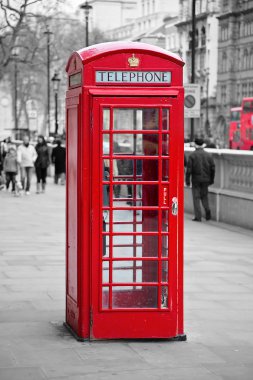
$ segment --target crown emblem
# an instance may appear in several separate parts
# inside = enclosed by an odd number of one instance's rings
[[[140,59],[134,56],[136,55],[132,54],[132,55],[133,56],[128,58],[128,62],[130,67],[138,67],[140,62]]]

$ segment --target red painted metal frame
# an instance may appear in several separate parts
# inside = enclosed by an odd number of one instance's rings
[[[178,218],[172,215],[168,206],[161,206],[163,199],[163,195],[160,190],[159,201],[159,206],[136,207],[140,210],[161,210],[159,214],[158,232],[139,232],[123,233],[111,232],[113,225],[112,213],[110,213],[110,232],[102,233],[102,208],[110,211],[112,207],[102,207],[102,194],[101,187],[102,183],[112,185],[113,174],[110,170],[110,181],[102,181],[102,162],[104,158],[109,159],[112,167],[112,160],[123,156],[112,155],[112,151],[107,156],[102,156],[102,134],[109,134],[112,149],[112,137],[121,131],[114,131],[112,127],[113,123],[113,114],[111,110],[110,125],[110,130],[101,130],[103,123],[102,109],[127,108],[141,109],[146,108],[160,108],[160,115],[159,130],[143,131],[124,130],[120,133],[143,134],[158,134],[160,143],[158,156],[151,156],[146,159],[159,159],[159,174],[158,181],[124,181],[124,184],[143,184],[147,183],[168,186],[170,200],[175,196],[180,198],[177,187],[179,174],[177,164],[178,147],[176,115],[178,99],[149,98],[142,101],[138,98],[121,98],[116,99],[94,98],[93,112],[95,121],[93,131],[93,151],[97,153],[99,148],[99,155],[93,155],[93,200],[92,204],[93,214],[93,231],[100,230],[99,234],[94,234],[92,245],[92,310],[93,319],[92,334],[93,339],[110,338],[136,338],[151,337],[174,337],[179,334],[178,327],[181,323],[182,315],[182,311],[178,309],[178,293],[180,285],[178,262]],[[158,300],[161,300],[161,287],[167,284],[161,282],[161,263],[167,259],[169,263],[169,306],[167,310],[162,308],[159,302],[157,308],[127,309],[112,309],[112,286],[158,286]],[[103,286],[109,288],[109,309],[102,309],[102,261],[109,262],[110,267],[114,261],[130,261],[128,260],[145,262],[152,261],[158,261],[158,282],[144,283],[112,283],[112,270],[109,270],[109,283],[104,283]],[[147,236],[154,235],[160,237],[158,247],[159,257],[117,258],[112,257],[112,237],[125,235],[135,236]],[[170,184],[166,181],[161,181],[162,170],[161,165],[163,159],[170,160],[170,175],[173,179]],[[169,233],[161,232],[161,216],[162,210],[168,210],[170,217],[169,225],[170,229]],[[169,258],[164,260],[161,256],[161,235],[169,236]],[[162,108],[170,109],[170,128],[169,132],[162,131]],[[102,258],[102,235],[109,236],[110,244],[110,251],[109,258]],[[170,136],[170,157],[162,155],[162,137],[165,133]],[[145,156],[128,156],[124,158],[139,159],[145,159]],[[113,191],[110,191],[110,204],[112,205]],[[114,207],[113,209],[124,210],[126,207]],[[123,184],[119,181],[114,181],[113,184]],[[127,207],[127,211],[135,208]],[[178,283],[178,288],[174,285]]]
[[[66,96],[67,119],[67,141],[72,143],[76,132],[77,140],[72,148],[67,145],[67,161],[76,149],[75,179],[70,175],[72,171],[71,167],[67,167],[66,206],[66,262],[67,266],[66,281],[66,322],[78,339],[123,338],[170,338],[183,334],[183,179],[183,101],[182,72],[183,60],[164,50],[150,45],[131,43],[113,43],[96,45],[72,54],[66,68],[68,76],[82,72],[82,86],[69,89]],[[136,106],[165,108],[170,106],[170,144],[173,154],[169,156],[170,164],[169,174],[173,181],[176,193],[171,194],[171,184],[161,186],[160,201],[166,203],[165,209],[170,209],[172,195],[178,197],[179,209],[177,218],[169,213],[169,234],[175,238],[175,271],[169,266],[173,297],[173,303],[168,310],[153,310],[149,308],[145,310],[101,310],[100,301],[101,272],[96,265],[102,261],[101,252],[102,222],[100,208],[102,207],[100,190],[101,178],[100,154],[101,146],[100,126],[102,122],[101,107],[107,104],[113,107],[119,105],[129,107]],[[142,85],[123,84],[119,86],[95,84],[94,79],[95,70],[108,68],[114,70],[147,70],[171,71],[171,82],[167,87],[150,84]],[[140,60],[139,68],[129,68],[128,59],[134,53]],[[76,273],[76,297],[72,297],[71,280]],[[72,232],[70,224],[76,228],[76,243],[73,247]],[[155,211],[157,207],[142,206],[137,209]],[[144,257],[147,263],[157,261],[158,257]],[[68,121],[68,113],[71,108],[75,115]],[[146,156],[144,160],[155,160],[158,156]],[[72,194],[71,180],[75,183],[75,194]],[[77,203],[76,211],[72,206],[74,199]],[[139,264],[136,256],[135,261],[137,271]],[[136,237],[136,250],[139,245]],[[126,245],[117,243],[118,247]],[[131,155],[128,159],[135,159]],[[136,184],[140,183],[136,177]],[[125,207],[118,207],[119,211]],[[161,163],[159,170],[161,174]],[[169,188],[169,198],[167,193]],[[161,217],[159,221],[161,227]]]

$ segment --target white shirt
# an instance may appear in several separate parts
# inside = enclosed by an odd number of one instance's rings
[[[23,144],[19,146],[17,152],[17,160],[21,167],[33,167],[35,162],[37,158],[37,153],[33,145],[29,144],[30,145],[26,146]]]

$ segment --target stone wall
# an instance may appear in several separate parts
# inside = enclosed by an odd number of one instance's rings
[[[213,149],[205,149],[212,154],[215,161],[216,169],[215,184],[209,187],[210,197],[210,205],[213,218],[217,221],[239,226],[241,227],[253,229],[253,152],[249,151]],[[193,213],[193,208],[191,192],[190,188],[185,187],[185,211],[188,212]],[[185,148],[186,158],[195,149],[189,148]]]

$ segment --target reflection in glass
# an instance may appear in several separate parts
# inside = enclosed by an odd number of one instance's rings
[[[136,218],[137,223],[142,221],[142,212],[141,210],[131,210],[125,209],[127,210],[113,210],[113,221],[116,222],[120,222],[133,223]],[[136,212],[138,211],[138,213]]]
[[[116,257],[157,257],[158,255],[158,235],[117,235],[112,237],[113,241],[113,256]]]
[[[167,156],[169,155],[169,135],[167,134],[163,134],[162,137],[162,155]]]
[[[166,286],[162,286],[161,293],[161,308],[167,309],[168,307],[168,287]]]
[[[158,156],[158,134],[134,134],[136,135],[128,134],[114,134],[113,137],[113,153],[119,155],[119,154],[134,155],[145,155]]]
[[[162,282],[168,282],[168,261],[162,261]]]
[[[169,214],[167,210],[162,210],[162,231],[164,232],[168,232],[169,230],[168,226],[169,222]]]
[[[108,283],[109,281],[109,262],[107,261],[103,261],[102,277],[102,282],[104,283]]]
[[[156,286],[146,286],[135,288],[136,287],[129,288],[131,287],[125,287],[121,286],[121,287],[114,286],[112,289],[112,308],[158,308],[158,292]]]
[[[165,130],[169,130],[169,110],[167,109],[163,109],[162,112],[162,129]]]
[[[103,109],[103,130],[109,130],[110,128],[110,109]]]
[[[115,283],[127,283],[138,282],[142,282],[142,261],[114,261],[113,264],[113,272],[112,276],[114,284]]]
[[[109,155],[110,151],[110,138],[109,134],[103,134],[103,155]]]
[[[158,265],[157,261],[134,261],[128,260],[130,261],[113,261],[113,283],[130,283],[135,282],[133,283],[148,282],[158,282]]]
[[[162,160],[162,181],[168,181],[169,179],[169,160]]]
[[[109,257],[109,243],[110,245],[109,241],[110,243],[109,236],[107,235],[103,235],[103,257]]]
[[[153,108],[149,108],[147,109],[143,109],[143,130],[158,130],[159,128],[159,114],[158,109]]]
[[[108,309],[109,307],[109,287],[103,287],[102,290],[102,308],[104,309]]]
[[[158,130],[159,123],[158,119],[159,113],[157,108],[139,109],[116,109],[116,107],[113,111],[114,113],[113,117],[114,117],[113,129],[116,130]]]
[[[104,207],[108,207],[110,203],[110,186],[108,185],[103,185],[103,205]]]
[[[144,257],[142,254],[142,245],[137,243],[134,245],[129,245],[114,246],[113,249],[113,257],[123,258],[127,258]]]
[[[169,239],[168,235],[162,235],[162,257],[168,257],[168,239]]]

